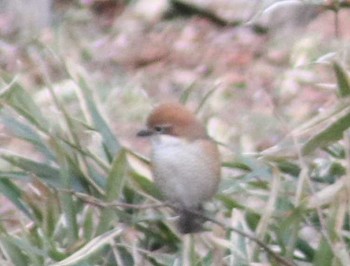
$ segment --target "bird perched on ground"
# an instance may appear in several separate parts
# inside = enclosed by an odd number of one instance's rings
[[[176,103],[164,103],[155,108],[148,117],[147,122],[147,128],[138,132],[138,136],[144,137],[148,136],[151,138],[152,146],[151,164],[155,183],[163,195],[170,203],[174,205],[179,213],[178,228],[181,233],[185,234],[198,232],[202,230],[203,219],[193,213],[202,211],[202,203],[212,198],[217,191],[220,178],[220,157],[216,143],[209,137],[203,124],[197,119],[193,113],[186,109],[183,105]]]

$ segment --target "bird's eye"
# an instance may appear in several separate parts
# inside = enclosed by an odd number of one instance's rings
[[[156,132],[161,133],[163,132],[163,127],[159,126],[155,126],[154,129]]]

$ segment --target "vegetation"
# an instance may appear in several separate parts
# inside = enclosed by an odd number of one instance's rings
[[[114,116],[125,116],[140,127],[143,119],[144,102],[133,84],[125,81],[124,72],[116,70],[112,81],[103,83],[92,74],[93,68],[88,69],[84,63],[93,61],[91,51],[79,42],[72,48],[73,58],[69,58],[67,52],[58,43],[61,37],[71,41],[74,37],[66,38],[70,33],[60,33],[58,28],[57,36],[51,36],[54,42],[36,38],[25,45],[27,60],[35,63],[36,69],[25,68],[19,71],[1,70],[0,117],[5,144],[1,150],[0,192],[4,197],[1,201],[13,203],[10,210],[2,211],[0,221],[0,265],[7,265],[173,265],[251,265],[254,261],[274,265],[350,265],[349,241],[350,145],[349,133],[350,121],[350,82],[341,51],[318,55],[308,67],[311,72],[320,64],[335,75],[335,90],[329,92],[336,99],[325,105],[323,112],[314,112],[292,129],[283,117],[276,115],[287,130],[287,134],[272,146],[247,154],[239,154],[230,143],[220,143],[223,151],[223,178],[220,190],[214,201],[207,206],[207,232],[191,236],[178,235],[171,217],[173,213],[171,206],[162,206],[161,196],[151,180],[148,167],[150,162],[118,137],[119,125],[113,122]],[[176,96],[187,104],[195,102],[199,113],[205,108],[209,109],[218,89],[213,85],[206,90],[199,90],[197,84],[192,84]],[[130,90],[114,105],[109,101],[112,94],[108,87],[125,87]],[[40,76],[40,81],[32,87],[27,76]],[[208,115],[204,112],[209,127],[214,127]],[[244,84],[236,85],[240,90],[244,92]],[[127,108],[139,104],[138,110]],[[74,61],[78,53],[80,62]],[[73,7],[79,11],[83,7]]]

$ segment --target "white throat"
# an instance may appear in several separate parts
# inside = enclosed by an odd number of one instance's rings
[[[151,137],[153,138],[151,139],[153,148],[158,149],[156,148],[163,147],[179,146],[185,143],[185,140],[175,136],[167,135],[156,135]]]

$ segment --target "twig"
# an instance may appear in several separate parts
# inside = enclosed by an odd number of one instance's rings
[[[154,209],[168,206],[169,205],[166,203],[150,204],[141,204],[143,205],[137,204],[133,204],[118,202],[117,201],[111,202],[104,202],[101,200],[95,198],[86,194],[78,192],[71,190],[63,189],[59,189],[60,192],[68,193],[73,195],[85,202],[91,205],[101,208],[114,208],[119,207],[129,209]]]
[[[346,8],[350,8],[350,2],[342,2],[334,3],[334,2],[330,4],[325,4],[320,6],[326,10],[331,10],[333,11],[337,9]]]
[[[8,222],[15,223],[19,222],[19,220],[15,218],[9,217],[3,217],[5,218],[0,218],[0,222]]]
[[[294,266],[295,264],[281,256],[276,253],[271,249],[262,241],[254,236],[241,230],[231,226],[225,224],[215,219],[202,214],[202,213],[190,210],[192,211],[188,211],[202,219],[209,221],[225,229],[225,230],[232,231],[256,243],[278,262],[282,265],[289,266]],[[182,209],[172,204],[168,203],[166,205],[171,208],[178,211]]]
[[[161,203],[155,204],[141,204],[143,205],[136,204],[132,204],[117,202],[111,202],[107,203],[83,193],[80,193],[72,190],[60,189],[59,192],[69,193],[75,196],[85,202],[100,208],[105,208],[118,207],[132,209],[147,209],[154,208],[169,207],[179,212],[181,209],[177,206],[168,202]],[[187,210],[191,213],[197,216],[202,219],[209,221],[225,229],[225,230],[232,231],[254,242],[262,248],[265,252],[276,260],[280,265],[289,266],[294,266],[294,263],[281,256],[275,252],[270,248],[262,241],[256,237],[241,230],[225,224],[217,220],[202,214],[203,213]]]
[[[172,0],[171,2],[175,10],[179,10],[182,14],[185,14],[198,15],[207,19],[219,26],[223,27],[228,26],[238,26],[243,24],[243,22],[239,20],[235,20],[231,21],[225,19],[219,16],[212,11],[190,3],[188,1],[180,0]]]

